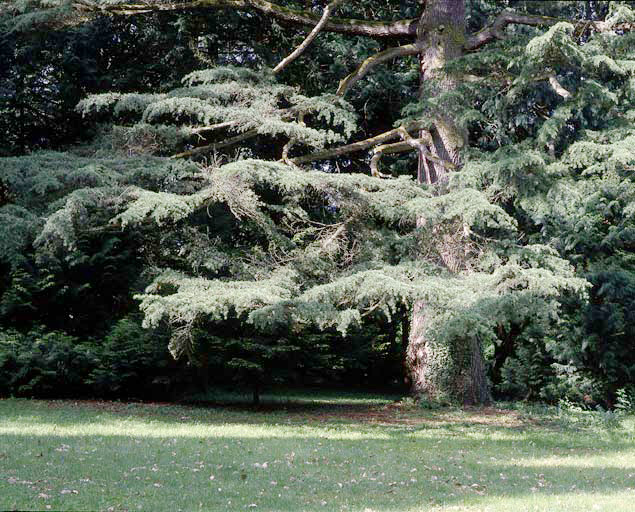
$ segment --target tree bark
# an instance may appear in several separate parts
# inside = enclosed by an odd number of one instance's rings
[[[436,340],[431,338],[430,319],[432,313],[424,301],[417,301],[413,307],[410,334],[406,357],[413,394],[433,400],[444,400],[459,401],[466,404],[478,404],[488,402],[490,397],[480,343],[477,336],[468,334],[461,339]],[[432,92],[435,96],[452,90],[457,87],[458,77],[447,74],[443,69],[447,62],[461,56],[466,39],[465,24],[465,8],[463,0],[427,0],[418,25],[416,45],[420,48],[420,64],[421,94]],[[427,183],[436,187],[439,194],[445,189],[448,169],[438,164],[438,159],[451,162],[459,169],[461,164],[461,151],[466,145],[466,137],[458,127],[450,111],[436,112],[431,133],[430,151],[437,159],[426,158],[425,152],[420,151],[418,175],[420,182],[425,175]]]

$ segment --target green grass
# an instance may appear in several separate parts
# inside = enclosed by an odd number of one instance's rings
[[[392,404],[390,399],[375,396],[295,395],[289,394],[253,411],[243,405],[212,407],[96,402],[0,400],[0,510],[122,510],[171,511],[176,510],[379,511],[631,511],[635,509],[635,426],[631,417],[619,419],[606,414],[545,411],[439,409],[433,411]]]

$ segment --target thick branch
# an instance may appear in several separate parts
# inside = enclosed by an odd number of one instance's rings
[[[292,159],[295,164],[300,164],[309,163],[314,161],[325,160],[364,150],[371,148],[385,142],[396,139],[400,137],[400,127],[358,142],[347,145],[315,152],[310,154],[298,157]],[[406,125],[406,129],[413,129],[421,126],[424,122],[414,121]]]
[[[150,2],[134,2],[118,4],[103,4],[94,0],[75,0],[74,4],[79,10],[127,15],[157,11],[179,11],[204,8],[227,8],[256,10],[274,18],[290,23],[314,26],[320,21],[320,17],[309,11],[289,8],[264,0],[197,0],[181,2],[168,2],[164,1]],[[382,37],[407,36],[416,34],[416,20],[400,20],[392,22],[381,22],[340,18],[330,18],[321,30],[366,36],[377,38]]]
[[[414,44],[409,44],[403,46],[390,48],[369,57],[352,73],[343,79],[340,83],[336,94],[342,96],[358,81],[364,77],[371,69],[380,64],[398,57],[418,54],[420,50],[418,46]]]
[[[380,145],[373,149],[373,156],[370,163],[371,171],[371,175],[379,177],[388,177],[388,175],[384,174],[379,171],[378,165],[381,158],[384,154],[393,154],[416,150],[421,157],[425,159],[430,160],[448,169],[453,170],[457,167],[452,163],[441,159],[429,151],[426,145],[431,143],[431,136],[424,131],[424,137],[414,139],[403,126],[397,129],[402,141],[395,143]],[[429,172],[427,170],[426,175],[428,183],[430,183]]]
[[[427,148],[424,143],[424,138],[422,137],[418,139],[413,138],[410,133],[402,126],[398,128],[401,139],[415,149],[417,149],[421,154],[427,152]],[[431,145],[432,142],[432,137],[428,132],[424,132],[426,135],[426,142]]]
[[[317,24],[301,44],[289,55],[285,58],[273,69],[273,73],[276,74],[280,72],[304,52],[324,27],[332,13],[343,0],[334,0],[325,7],[321,18]]]
[[[469,51],[475,50],[496,39],[503,39],[505,36],[504,32],[507,25],[514,24],[519,24],[533,26],[548,26],[553,25],[559,22],[566,22],[578,25],[583,24],[598,32],[618,31],[616,30],[629,31],[635,29],[635,23],[623,23],[612,25],[604,21],[572,20],[545,16],[531,15],[527,15],[510,11],[503,11],[496,18],[492,24],[484,28],[467,39],[463,47],[464,50]]]
[[[484,28],[467,39],[463,47],[467,51],[475,50],[494,40],[504,38],[504,31],[508,24],[520,24],[534,26],[549,26],[565,20],[557,18],[542,16],[526,15],[510,11],[502,11],[496,18],[492,24]]]
[[[392,154],[410,151],[414,150],[408,143],[402,142],[398,142],[396,143],[380,145],[374,148],[370,164],[371,175],[375,177],[384,178],[393,177],[389,174],[383,173],[380,172],[378,167],[381,157],[385,154]]]
[[[207,154],[217,150],[232,146],[243,141],[254,137],[258,135],[257,128],[243,133],[231,138],[215,143],[200,147],[174,155],[170,158],[177,159],[185,158]]]

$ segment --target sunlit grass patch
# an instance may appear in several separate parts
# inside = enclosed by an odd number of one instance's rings
[[[307,397],[310,407],[268,407],[259,409],[95,402],[53,402],[18,400],[0,400],[0,509],[50,510],[240,510],[301,511],[326,510],[387,512],[464,510],[471,511],[631,511],[635,502],[635,441],[632,418],[607,426],[599,419],[572,426],[554,416],[535,417],[493,409],[458,410],[454,409],[426,410],[396,407],[391,400],[367,404],[365,409],[353,402],[349,411],[335,399],[319,408]]]

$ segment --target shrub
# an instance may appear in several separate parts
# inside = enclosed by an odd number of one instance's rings
[[[26,333],[11,331],[0,332],[0,395],[51,397],[87,396],[91,391],[85,384],[87,376],[96,364],[97,349],[93,343],[81,341],[60,331],[46,332],[41,326]]]

